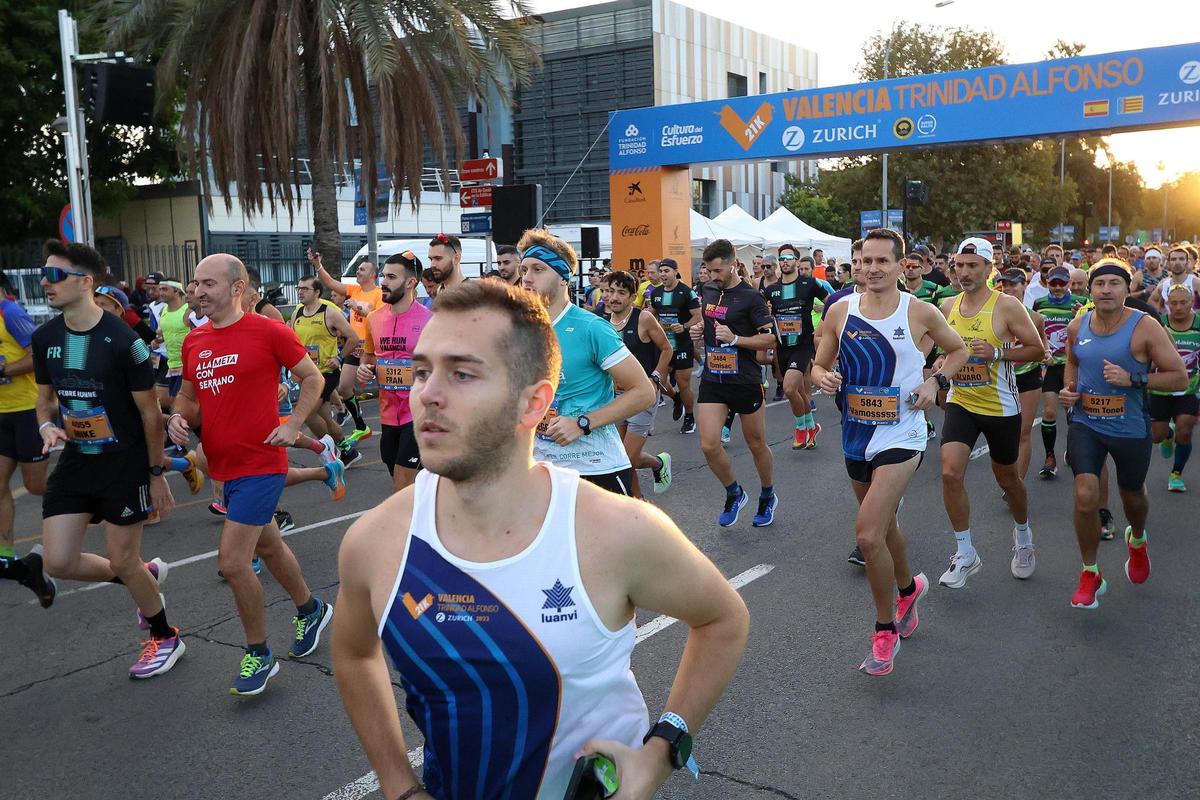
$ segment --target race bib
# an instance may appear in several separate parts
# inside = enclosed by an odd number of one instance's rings
[[[554,440],[547,433],[548,426],[552,420],[558,416],[557,405],[557,400],[553,400],[546,412],[542,420],[538,423],[535,435],[539,440],[551,442]]]
[[[307,353],[313,362],[320,365],[319,357],[320,353],[320,345],[306,345],[305,348]]]
[[[661,325],[665,328],[678,324],[679,324],[679,314],[672,312],[658,312],[658,319]]]
[[[846,411],[848,419],[863,424],[876,426],[897,424],[899,420],[899,387],[893,386],[874,387],[851,385],[846,389]]]
[[[1125,402],[1126,398],[1125,394],[1111,395],[1096,394],[1084,392],[1081,396],[1081,409],[1086,416],[1096,419],[1122,419],[1125,415]]]
[[[802,315],[778,315],[775,317],[778,331],[781,336],[792,336],[803,335],[803,323],[804,319]]]
[[[707,347],[705,368],[707,372],[718,375],[728,375],[737,374],[738,368],[737,347],[722,346],[720,347]]]
[[[378,384],[380,388],[388,391],[407,392],[411,390],[413,381],[413,367],[411,358],[377,358],[377,368]]]
[[[68,439],[77,444],[101,444],[115,442],[116,438],[113,432],[111,424],[103,406],[97,406],[87,410],[76,412],[63,408],[61,411]]]
[[[953,381],[956,386],[969,387],[987,386],[991,383],[990,369],[987,361],[972,356],[955,375]]]

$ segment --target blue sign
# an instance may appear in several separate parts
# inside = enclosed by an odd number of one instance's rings
[[[1119,226],[1112,226],[1111,228],[1107,226],[1100,226],[1097,238],[1103,241],[1115,241],[1119,240],[1120,234],[1120,230]]]
[[[860,211],[860,238],[865,237],[868,231],[881,227],[881,213],[878,208],[873,210],[868,210]]]
[[[1063,226],[1056,226],[1050,230],[1050,237],[1052,241],[1066,241],[1073,242],[1075,233],[1075,225],[1065,225]]]
[[[72,205],[68,203],[63,208],[60,213],[59,222],[59,235],[61,240],[65,242],[76,242],[75,233],[74,218]]]
[[[904,213],[902,209],[888,209],[888,223],[887,227],[898,232],[903,229],[904,219]]]
[[[843,86],[611,112],[609,141],[610,171],[696,163],[822,157],[953,144],[1082,134],[1097,135],[1113,132],[1179,126],[1200,123],[1200,42],[1170,46],[900,78]]]
[[[1157,227],[1152,230],[1151,239],[1154,243],[1161,242],[1163,239],[1163,229],[1158,227]]]
[[[388,217],[391,183],[385,164],[379,163],[377,167],[376,199],[374,209],[376,222],[386,222]],[[354,170],[354,218],[353,225],[358,226],[365,226],[367,222],[366,203],[362,196],[361,175],[361,168],[357,166]]]
[[[468,234],[486,234],[491,232],[492,222],[492,216],[491,212],[485,212],[483,213],[462,214],[461,219],[461,233],[465,235]]]

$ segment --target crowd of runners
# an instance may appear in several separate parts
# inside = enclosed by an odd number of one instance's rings
[[[640,470],[659,496],[672,488],[672,454],[648,449],[661,407],[698,445],[725,498],[711,509],[717,526],[734,527],[749,504],[754,528],[774,525],[781,501],[764,419],[771,382],[794,416],[793,450],[808,451],[829,440],[813,416],[817,402],[835,405],[856,519],[844,532],[851,562],[864,567],[876,611],[863,673],[891,673],[902,641],[914,636],[931,580],[912,568],[897,517],[908,485],[940,427],[942,497],[955,542],[939,586],[960,590],[998,551],[972,539],[968,469],[981,438],[1012,521],[1009,571],[1023,581],[1038,567],[1026,481],[1059,479],[1059,446],[1074,476],[1073,517],[1082,565],[1070,605],[1094,610],[1110,585],[1099,565],[1099,541],[1114,538],[1124,516],[1125,578],[1135,586],[1149,579],[1147,476],[1155,444],[1172,464],[1167,490],[1183,493],[1200,391],[1200,285],[1193,245],[1002,252],[986,239],[968,238],[946,252],[912,248],[893,230],[870,230],[841,265],[786,244],[743,265],[730,241],[707,245],[694,274],[667,257],[641,274],[592,268],[585,291],[573,291],[581,267],[571,245],[543,230],[529,230],[520,242],[499,248],[497,269],[480,280],[464,276],[460,240],[439,233],[422,256],[406,250],[377,265],[363,260],[349,283],[330,273],[314,251],[286,320],[237,257],[210,254],[183,281],[152,273],[130,294],[118,287],[99,253],[86,245],[47,241],[41,284],[57,316],[39,327],[12,298],[0,304],[0,576],[31,589],[44,609],[54,605],[58,579],[122,584],[146,637],[129,677],[142,680],[169,672],[187,650],[163,591],[170,565],[141,557],[143,526],[170,518],[175,490],[214,492],[209,510],[223,518],[218,561],[246,635],[229,689],[236,696],[257,696],[281,668],[267,635],[260,570],[270,571],[295,604],[291,659],[313,653],[331,622],[334,671],[343,701],[388,800],[494,796],[559,798],[580,779],[614,770],[629,797],[648,797],[676,768],[697,771],[691,739],[732,678],[748,636],[749,614],[737,593],[670,518],[641,496]],[[281,532],[295,523],[281,503],[286,486],[321,481],[337,502],[347,494],[347,470],[363,458],[356,444],[376,435],[393,492],[351,526],[341,545],[337,599],[314,596]],[[654,725],[630,668],[637,609],[676,617],[691,629],[669,697]],[[27,493],[42,499],[42,543],[19,557],[14,548],[11,480],[18,467]],[[423,778],[410,767],[386,658],[400,674],[410,715],[425,738]],[[751,455],[758,485],[741,483],[724,446],[738,428]],[[91,524],[104,527],[104,556],[83,547]],[[368,426],[361,404],[377,397],[380,430]],[[1121,507],[1109,499],[1110,471]]]

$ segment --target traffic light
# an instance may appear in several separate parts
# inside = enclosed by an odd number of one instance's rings
[[[921,180],[910,179],[905,181],[905,200],[908,204],[920,206],[924,206],[928,204],[930,195],[929,188]]]

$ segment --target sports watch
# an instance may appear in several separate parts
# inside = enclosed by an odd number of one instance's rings
[[[164,469],[161,465],[155,464],[157,465],[150,466],[149,471],[150,475],[154,477],[161,477],[164,473]]]
[[[1148,384],[1148,373],[1140,372],[1130,374],[1130,384],[1132,388],[1145,388]]]
[[[692,756],[693,740],[688,731],[686,723],[679,715],[666,711],[644,737],[643,744],[647,743],[651,738],[656,737],[664,739],[669,744],[669,756],[671,765],[675,769],[687,766],[694,775],[698,774],[698,768]]]
[[[578,426],[582,431],[584,435],[588,435],[592,432],[590,418],[586,415],[581,415],[577,418],[576,422]]]
[[[951,383],[949,379],[945,375],[940,372],[936,372],[933,376],[941,390],[949,390]]]

